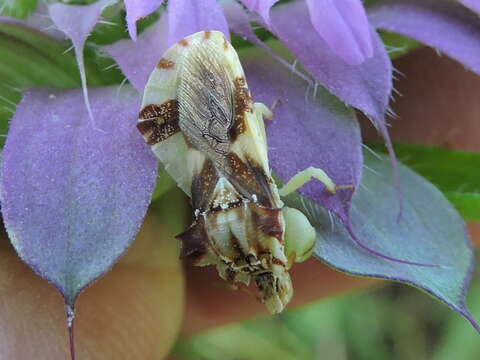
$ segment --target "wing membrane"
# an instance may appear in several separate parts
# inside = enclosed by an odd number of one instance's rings
[[[197,51],[186,57],[182,69],[177,96],[179,103],[179,124],[180,128],[188,140],[195,148],[204,153],[217,163],[228,153],[230,146],[230,137],[229,132],[234,122],[233,78],[226,67],[222,65],[222,61],[217,53],[213,52],[207,47],[198,46]]]

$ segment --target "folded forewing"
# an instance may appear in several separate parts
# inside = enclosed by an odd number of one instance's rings
[[[203,31],[186,37],[167,51],[151,75],[146,87],[138,127],[168,171],[178,184],[190,196],[193,182],[198,185],[202,174],[209,173],[203,168],[212,166],[205,161],[210,160],[216,170],[216,177],[225,177],[241,196],[269,207],[278,207],[278,196],[272,194],[273,182],[270,177],[265,144],[262,138],[262,133],[253,109],[253,103],[238,56],[233,48],[221,32],[213,31]],[[206,192],[206,186],[201,186],[206,194],[212,194],[211,189]],[[215,183],[209,183],[209,187],[216,187]],[[196,194],[197,200],[203,194]]]

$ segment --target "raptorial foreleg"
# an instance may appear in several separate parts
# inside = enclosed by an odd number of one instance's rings
[[[331,194],[335,194],[339,189],[353,189],[355,185],[336,185],[333,181],[323,169],[313,167],[309,167],[293,176],[284,186],[279,189],[279,194],[282,196],[286,196],[291,193],[295,191],[314,178],[318,180],[324,184],[326,188]]]

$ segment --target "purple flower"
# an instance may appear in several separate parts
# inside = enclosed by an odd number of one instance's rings
[[[206,28],[213,30],[219,30],[228,33],[228,26],[220,6],[216,0],[204,0],[200,1],[194,0],[172,0],[168,2],[168,14],[169,21],[168,44],[170,45],[188,35]],[[163,0],[124,0],[127,13],[127,23],[130,35],[133,40],[136,40],[137,36],[135,24],[139,19],[148,15],[155,11],[163,2]]]
[[[328,45],[332,52],[341,58],[347,63],[353,65],[362,63],[366,59],[373,56],[373,43],[367,17],[361,0],[304,0],[308,6],[310,21],[316,31],[320,36]],[[254,11],[261,15],[266,25],[271,27],[270,8],[279,0],[241,0],[249,10]],[[296,24],[301,25],[301,19],[291,18],[292,26]]]
[[[311,23],[317,32],[328,45],[333,52],[347,63],[352,65],[361,63],[366,59],[373,56],[373,45],[367,17],[361,0],[305,0],[308,6]],[[195,25],[202,25],[214,30],[226,30],[226,23],[218,3],[214,0],[195,1],[189,0],[170,0],[169,5],[169,17],[171,22],[169,35],[171,39],[168,43],[174,43],[178,39],[196,31]],[[130,35],[136,41],[136,32],[135,21],[153,12],[159,7],[163,0],[145,1],[124,0],[127,12],[127,22]],[[270,9],[279,0],[242,0],[243,4],[251,11],[259,14],[267,26],[271,28]]]

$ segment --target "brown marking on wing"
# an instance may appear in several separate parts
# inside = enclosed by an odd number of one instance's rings
[[[159,124],[154,120],[147,120],[137,124],[137,127],[147,141],[148,145],[154,145],[158,143],[163,141],[176,133],[180,130],[177,124],[168,123],[166,124]]]
[[[226,160],[231,171],[227,176],[228,179],[239,193],[247,199],[253,200],[253,195],[256,195],[259,204],[268,208],[275,208],[277,207],[273,198],[268,178],[263,169],[256,161],[248,157],[246,158],[246,162],[239,158],[239,156],[232,152],[231,152],[226,155]]]
[[[182,46],[187,47],[189,44],[187,40],[185,39],[183,39],[179,41],[178,44]]]
[[[174,62],[170,60],[164,59],[166,58],[161,58],[158,64],[157,63],[157,68],[164,69],[174,69],[175,67],[175,62]]]
[[[239,135],[243,133],[248,129],[248,125],[246,119],[246,112],[252,112],[252,98],[245,81],[244,77],[237,77],[234,81],[234,92],[233,96],[234,104],[234,121],[233,125],[230,129],[229,133],[231,142],[236,140]]]
[[[211,34],[212,32],[208,30],[209,31],[204,31],[204,37],[205,39],[209,39],[211,36]]]
[[[209,209],[210,205],[213,201],[212,197],[219,178],[218,172],[217,171],[211,160],[207,159],[204,163],[200,174],[194,176],[192,182],[191,190],[192,198],[192,206],[195,210],[199,210],[203,212]]]
[[[161,105],[151,104],[144,107],[139,114],[139,119],[144,120],[137,124],[137,128],[144,137],[149,145],[153,145],[162,141],[176,133],[180,130],[178,123],[178,104],[177,100],[169,100]]]
[[[139,115],[139,119],[144,119],[144,120],[160,118],[164,119],[165,122],[169,122],[178,119],[178,101],[174,99],[167,101],[160,105],[155,104],[151,104],[146,106],[141,110]]]

